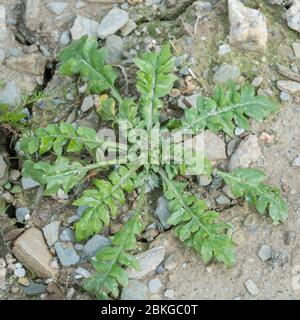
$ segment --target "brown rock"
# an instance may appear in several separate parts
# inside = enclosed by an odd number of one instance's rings
[[[52,259],[52,256],[48,250],[47,246],[45,242],[41,231],[34,227],[29,229],[18,238],[15,243],[13,249],[13,253],[20,262],[24,264],[27,268],[42,278],[55,278],[57,274],[57,270],[50,267],[50,263]]]
[[[36,76],[43,75],[46,66],[47,60],[44,56],[39,53],[32,53],[30,54],[24,55],[20,57],[12,57],[8,59],[7,59],[6,63],[9,68],[17,71],[22,73],[36,75]]]

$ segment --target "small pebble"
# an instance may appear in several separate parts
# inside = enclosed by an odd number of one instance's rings
[[[162,285],[161,281],[158,279],[152,279],[151,281],[150,279],[148,286],[149,286],[149,290],[151,293],[155,293],[159,292],[160,288],[161,290]]]
[[[250,279],[245,282],[245,286],[248,291],[251,295],[257,295],[258,293],[258,289],[256,285],[253,281],[253,280]]]

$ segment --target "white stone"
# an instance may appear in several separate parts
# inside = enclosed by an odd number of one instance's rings
[[[224,55],[230,52],[231,50],[230,45],[228,44],[222,44],[224,45],[220,45],[218,51],[219,55]]]
[[[72,40],[78,39],[85,35],[94,36],[98,35],[97,34],[97,30],[99,26],[98,22],[82,16],[78,15],[74,22],[74,23],[70,31],[72,36]]]
[[[84,112],[88,111],[90,109],[94,106],[94,100],[92,96],[90,95],[86,97],[85,97],[82,103],[81,107],[81,111]]]
[[[266,49],[267,45],[268,32],[266,19],[262,12],[258,10],[246,7],[243,3],[237,0],[228,0],[228,7],[230,24],[230,28],[229,43],[239,48],[247,50],[262,50]]]
[[[43,233],[49,247],[53,246],[58,240],[59,236],[59,233],[60,221],[56,221],[52,222],[43,228]]]
[[[100,24],[98,30],[98,35],[101,39],[105,39],[108,35],[111,35],[115,33],[119,30],[124,26],[126,25],[129,20],[128,13],[125,11],[118,8],[113,8],[103,19]]]
[[[253,280],[250,279],[245,282],[245,286],[248,291],[251,295],[257,295],[259,291],[258,290],[257,286],[256,285],[253,281]]]
[[[281,80],[277,81],[277,86],[280,90],[290,94],[295,94],[300,92],[300,83],[295,81],[287,80]]]
[[[296,58],[300,58],[300,43],[298,43],[296,42],[292,44],[294,52]]]
[[[290,28],[300,33],[300,0],[293,0],[293,4],[286,12],[286,17],[288,25]]]

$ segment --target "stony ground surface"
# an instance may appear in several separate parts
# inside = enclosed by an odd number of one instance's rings
[[[239,1],[145,0],[116,1],[92,0],[47,1],[43,0],[0,0],[0,103],[10,104],[12,109],[20,104],[28,114],[27,122],[30,127],[37,127],[60,121],[76,122],[97,129],[102,125],[95,115],[93,97],[86,95],[84,85],[60,76],[57,71],[57,54],[59,50],[84,34],[97,35],[101,44],[107,47],[113,64],[117,65],[123,75],[119,84],[123,90],[134,93],[132,60],[140,52],[169,40],[177,57],[177,74],[180,78],[169,99],[169,107],[164,109],[163,117],[171,118],[177,115],[201,94],[210,94],[214,84],[232,79],[241,84],[251,81],[260,94],[270,95],[280,103],[280,111],[261,124],[253,123],[249,133],[237,128],[235,138],[207,133],[206,140],[206,152],[215,163],[224,167],[247,166],[261,167],[267,174],[269,183],[279,187],[288,203],[290,217],[284,224],[276,226],[239,200],[233,199],[217,178],[206,182],[201,177],[191,183],[191,187],[209,201],[212,207],[222,212],[222,218],[233,223],[235,227],[233,238],[236,243],[237,263],[230,269],[215,263],[204,265],[196,254],[176,240],[171,230],[162,231],[169,213],[164,199],[157,196],[149,199],[144,219],[146,228],[140,246],[139,259],[143,268],[140,273],[130,272],[131,279],[128,288],[123,289],[120,299],[300,299],[300,184],[300,133],[299,126],[300,104],[300,0]],[[0,213],[0,299],[92,299],[81,287],[82,279],[90,275],[90,259],[98,249],[109,244],[109,230],[81,244],[75,243],[73,225],[79,218],[83,208],[77,209],[71,205],[73,195],[58,194],[56,198],[41,198],[41,188],[33,181],[21,177],[22,161],[15,160],[18,154],[17,140],[19,135],[4,126],[0,136],[0,209],[8,207],[6,213]],[[116,231],[130,207],[122,207],[120,220],[114,227]],[[37,99],[26,98],[37,92],[43,92],[43,96]],[[85,186],[75,190],[75,197]]]

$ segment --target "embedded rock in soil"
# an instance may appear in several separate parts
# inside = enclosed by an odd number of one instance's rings
[[[169,212],[168,201],[164,198],[166,197],[159,197],[157,207],[155,211],[155,215],[159,218],[160,222],[165,230],[169,229],[172,226],[167,223],[167,222],[170,216],[170,210]]]
[[[137,255],[135,257],[138,261],[140,265],[140,270],[138,271],[131,269],[128,270],[128,272],[129,278],[140,279],[141,279],[150,273],[155,271],[159,265],[163,262],[165,255],[165,248],[162,246],[158,246]]]
[[[76,264],[79,262],[80,258],[77,254],[72,244],[68,243],[55,242],[55,249],[57,254],[60,261],[63,266],[68,267]]]
[[[253,51],[258,50],[265,50],[267,46],[268,33],[266,19],[261,11],[254,9],[246,7],[243,3],[237,0],[228,0],[228,6],[230,26],[230,32],[229,39],[230,43],[238,48],[241,48],[245,50],[249,50]]]
[[[41,2],[40,0],[27,0],[26,2],[26,6],[25,19],[26,27],[31,31],[35,31],[39,29],[40,21],[40,12],[41,6],[40,8]]]
[[[6,182],[8,178],[8,172],[9,168],[6,163],[2,155],[0,155],[0,186]]]
[[[230,160],[229,165],[230,170],[241,167],[248,167],[255,163],[258,159],[259,160],[262,155],[261,149],[260,149],[256,135],[249,135],[241,142],[237,149],[232,155]]]
[[[47,246],[43,238],[42,232],[36,228],[32,227],[22,234],[16,241],[13,248],[13,253],[19,261],[27,267],[31,271],[41,278],[55,278],[58,272],[49,266],[52,259],[52,256],[48,250]]]
[[[127,287],[123,288],[121,296],[121,300],[146,300],[147,296],[148,289],[147,288],[144,284],[137,280],[129,280],[128,285]]]
[[[78,39],[85,35],[94,36],[98,35],[97,34],[97,30],[99,26],[98,22],[82,16],[78,15],[74,22],[73,26],[70,31],[72,36],[72,40]]]
[[[95,235],[85,244],[84,249],[83,249],[85,254],[90,257],[92,257],[96,255],[97,251],[107,246],[111,245],[111,241],[108,239],[100,235]]]
[[[293,0],[293,4],[286,12],[286,17],[288,25],[290,28],[300,33],[300,0]]]
[[[53,222],[52,222],[43,228],[43,233],[49,247],[53,246],[58,240],[59,236],[60,221],[55,221]]]
[[[300,83],[295,81],[285,80],[281,80],[277,81],[277,87],[282,91],[291,94],[295,94],[300,92]]]
[[[213,81],[216,83],[222,83],[220,84],[226,83],[230,80],[235,81],[237,81],[240,76],[240,70],[238,66],[234,65],[228,65],[227,63],[223,63],[218,69],[215,74],[213,78]]]
[[[19,89],[14,81],[8,81],[2,91],[0,89],[0,103],[6,104],[11,106],[19,104],[21,101],[21,93]]]
[[[128,13],[125,11],[118,8],[113,8],[103,19],[100,24],[98,30],[98,35],[101,39],[105,39],[108,35],[111,35],[115,33],[122,28],[122,27],[126,25],[129,20]]]
[[[119,63],[122,57],[123,49],[124,47],[122,38],[118,36],[114,35],[109,35],[106,39],[106,47],[108,52],[109,60],[108,60],[111,64],[115,64]]]

